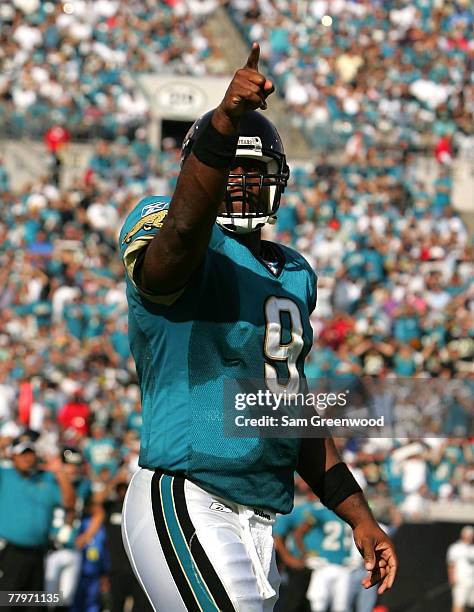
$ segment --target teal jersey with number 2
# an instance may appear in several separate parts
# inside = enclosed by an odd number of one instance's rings
[[[307,507],[302,518],[311,527],[304,537],[304,544],[307,554],[316,556],[334,564],[343,565],[350,557],[352,546],[351,528],[333,512],[319,503],[315,503]]]
[[[225,380],[260,379],[273,392],[284,392],[285,388],[299,390],[304,378],[304,360],[312,345],[312,332],[309,316],[316,303],[316,276],[304,258],[290,248],[264,243],[273,265],[268,265],[235,239],[215,225],[204,257],[184,289],[171,295],[155,295],[142,292],[134,282],[134,266],[142,250],[160,229],[168,211],[170,198],[152,196],[142,200],[126,219],[119,238],[122,258],[126,269],[127,295],[129,307],[129,341],[136,365],[141,391],[143,424],[141,434],[140,466],[151,469],[159,468],[174,473],[180,473],[212,493],[238,503],[288,514],[293,504],[293,482],[300,441],[295,438],[226,437],[223,424],[224,410],[233,410],[224,401]]]

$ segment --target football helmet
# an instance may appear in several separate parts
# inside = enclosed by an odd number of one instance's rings
[[[230,172],[225,197],[225,210],[219,212],[216,221],[223,229],[238,233],[250,233],[262,227],[267,223],[274,224],[281,197],[286,187],[290,173],[281,139],[274,125],[263,115],[256,111],[250,111],[242,116],[240,120],[239,136],[235,160],[231,169],[243,169],[240,173]],[[183,142],[181,154],[181,166],[190,154],[197,139],[209,122],[214,111],[212,110],[200,117],[189,130]],[[249,160],[255,160],[254,168]]]

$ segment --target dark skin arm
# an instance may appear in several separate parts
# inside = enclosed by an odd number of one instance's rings
[[[139,271],[139,284],[145,291],[164,294],[172,293],[184,287],[195,270],[202,260],[208,245],[213,225],[224,196],[228,179],[229,169],[216,169],[201,163],[192,152],[182,167],[170,205],[169,212],[160,231],[155,235],[148,246]],[[211,121],[214,128],[223,135],[234,135],[238,133],[240,119],[247,111],[266,108],[266,99],[274,90],[273,84],[257,71],[260,51],[259,43],[254,43],[245,66],[236,72],[221,103],[215,110]]]
[[[291,554],[286,546],[284,538],[280,536],[275,536],[274,538],[275,548],[278,553],[281,560],[286,566],[295,569],[302,569],[305,567],[304,560],[296,557]]]
[[[94,499],[91,505],[90,511],[91,519],[87,529],[76,538],[76,545],[78,549],[84,548],[97,532],[103,524],[105,517],[105,512],[101,503],[98,499]]]
[[[49,459],[48,463],[43,468],[53,473],[59,486],[62,500],[62,505],[67,513],[74,509],[76,498],[74,488],[69,479],[63,470],[61,461],[58,456]]]
[[[306,552],[303,540],[305,534],[310,530],[312,526],[307,522],[302,524],[294,531],[293,536],[296,545],[302,556],[306,555]]]
[[[380,527],[374,518],[365,498],[362,493],[354,493],[348,497],[334,509],[337,515],[350,525],[353,530],[354,541],[365,562],[365,568],[369,575],[361,582],[366,589],[376,584],[379,584],[378,593],[382,594],[393,585],[397,569],[397,559],[393,544],[390,539]],[[298,467],[298,474],[311,486],[318,482],[329,469],[341,461],[340,457],[332,439],[329,437],[325,439],[303,439],[301,443]]]

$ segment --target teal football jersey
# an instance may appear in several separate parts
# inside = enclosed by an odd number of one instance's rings
[[[307,554],[320,557],[333,564],[342,565],[350,557],[352,546],[351,528],[333,512],[319,503],[314,503],[310,506],[306,506],[305,511],[301,518],[304,522],[310,523],[311,528],[305,535],[304,540],[304,544]]]
[[[302,523],[307,521],[308,517],[308,512],[314,504],[314,502],[303,502],[302,504],[294,506],[292,510],[289,514],[278,516],[273,527],[273,536],[275,537],[279,536],[285,540],[285,544],[291,555],[297,558],[302,556],[297,546],[293,536],[294,532]],[[311,530],[302,539],[306,549],[308,547],[307,535],[311,538]]]
[[[71,549],[75,548],[75,540],[78,535],[84,508],[92,494],[91,482],[87,479],[81,479],[73,483],[76,498],[75,505],[75,517],[72,525],[67,525],[65,521],[66,515],[64,508],[58,505],[54,510],[50,533],[50,539],[56,548],[66,548]]]
[[[226,380],[266,380],[272,391],[284,384],[298,389],[304,379],[304,360],[312,345],[312,332],[309,316],[316,303],[316,277],[306,260],[288,247],[266,244],[282,262],[277,274],[234,238],[215,225],[204,257],[185,288],[172,295],[161,296],[145,293],[136,286],[133,276],[134,265],[140,252],[160,229],[167,214],[170,197],[149,197],[142,200],[126,219],[119,238],[122,257],[126,268],[127,295],[129,307],[129,341],[136,365],[141,392],[143,421],[139,462],[142,467],[180,473],[212,493],[238,503],[288,514],[293,505],[293,476],[299,449],[299,441],[295,438],[275,439],[226,437],[224,433],[224,387]]]

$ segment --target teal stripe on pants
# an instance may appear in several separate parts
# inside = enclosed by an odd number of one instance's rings
[[[187,579],[199,605],[204,612],[219,612],[218,608],[211,597],[210,593],[204,581],[199,572],[187,542],[181,530],[175,510],[172,486],[174,478],[165,474],[160,478],[160,490],[163,507],[163,512],[166,522],[169,535],[179,560],[186,575]]]

